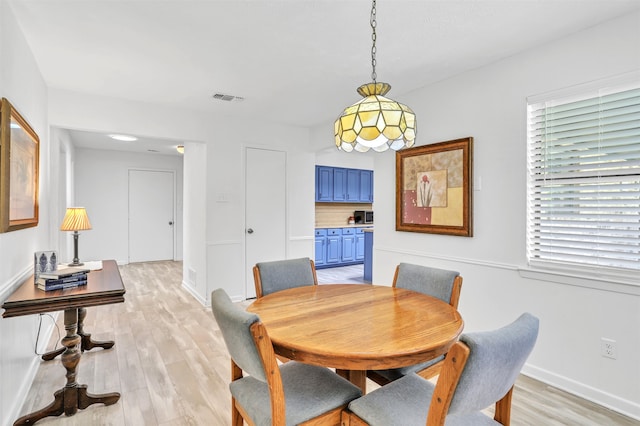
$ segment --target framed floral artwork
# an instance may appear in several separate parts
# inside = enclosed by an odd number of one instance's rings
[[[8,100],[3,98],[0,105],[0,232],[7,232],[30,227],[38,226],[38,185],[39,163],[39,138],[23,117],[16,111]]]
[[[472,161],[473,137],[466,138],[426,145],[402,150],[396,152],[396,231],[402,231],[443,234],[472,237]]]

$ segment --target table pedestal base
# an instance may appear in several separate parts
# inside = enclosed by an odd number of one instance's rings
[[[64,320],[66,335],[62,340],[62,344],[65,348],[61,359],[66,371],[67,384],[62,388],[54,393],[54,401],[46,407],[22,417],[14,422],[14,426],[30,425],[45,417],[64,414],[70,416],[74,415],[78,409],[84,409],[93,404],[100,403],[107,405],[115,404],[121,396],[117,392],[99,395],[93,395],[87,392],[87,386],[76,383],[77,367],[81,357],[81,352],[78,347],[82,338],[77,334],[78,326],[79,310],[85,308],[69,308],[64,311]]]
[[[54,400],[51,404],[44,408],[24,416],[18,419],[14,422],[14,426],[29,425],[45,417],[52,416],[59,416],[63,414],[70,416],[74,415],[78,409],[84,409],[93,404],[98,403],[109,405],[115,404],[120,399],[120,394],[116,392],[112,393],[97,395],[93,395],[87,392],[87,385],[78,385],[74,387],[65,387],[59,390],[54,393]]]
[[[77,333],[81,338],[81,351],[91,350],[95,347],[100,347],[104,349],[109,349],[114,346],[115,342],[113,341],[95,341],[91,339],[91,334],[83,332],[83,323],[86,316],[86,308],[79,308],[78,313],[78,329]],[[45,353],[41,357],[44,361],[48,361],[52,360],[64,352],[67,348],[63,347],[56,350]]]
[[[336,373],[340,376],[348,380],[353,384],[360,388],[363,394],[366,394],[366,371],[360,370],[350,370],[336,369]]]

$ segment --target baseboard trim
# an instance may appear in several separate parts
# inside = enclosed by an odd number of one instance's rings
[[[207,306],[207,301],[200,296],[195,290],[184,281],[182,281],[182,288],[184,289],[190,294],[198,301],[204,306]]]
[[[20,415],[22,407],[27,399],[29,391],[35,379],[40,363],[40,356],[34,356],[25,376],[19,385],[12,405],[7,409],[6,418],[2,419],[2,426],[7,426],[12,425],[14,421],[18,419]],[[53,393],[51,396],[51,400],[53,400]]]
[[[640,404],[633,401],[627,400],[568,378],[537,367],[526,364],[521,373],[530,377],[584,399],[612,410],[626,416],[640,421]]]

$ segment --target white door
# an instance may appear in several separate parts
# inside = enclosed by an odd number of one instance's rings
[[[259,262],[285,259],[286,247],[286,152],[247,148],[246,153],[246,201],[245,224],[246,297],[251,298],[255,297],[255,290],[252,269],[255,264]]]
[[[129,262],[138,262],[164,260],[174,260],[174,171],[129,170]]]

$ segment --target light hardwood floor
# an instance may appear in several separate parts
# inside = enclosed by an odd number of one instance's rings
[[[50,417],[40,420],[37,425],[176,425],[230,425],[230,395],[228,389],[230,363],[227,351],[209,308],[203,307],[181,287],[182,264],[177,262],[151,262],[126,265],[120,268],[127,292],[125,303],[89,308],[84,328],[97,340],[115,339],[116,345],[110,350],[95,349],[84,353],[79,365],[78,382],[87,385],[90,393],[118,392],[122,394],[120,401],[113,406],[93,405],[71,417]],[[513,399],[512,425],[638,426],[640,423],[529,378],[522,376],[518,379]],[[43,407],[52,401],[53,392],[65,384],[64,370],[59,359],[42,362],[20,415]],[[341,277],[341,272],[353,276],[353,269],[327,270],[319,275],[319,282],[331,274],[339,281],[350,277]],[[48,347],[60,346],[55,332]],[[64,333],[61,314],[57,326]],[[49,317],[43,316],[43,321],[50,321]],[[370,390],[376,386],[369,382]]]

